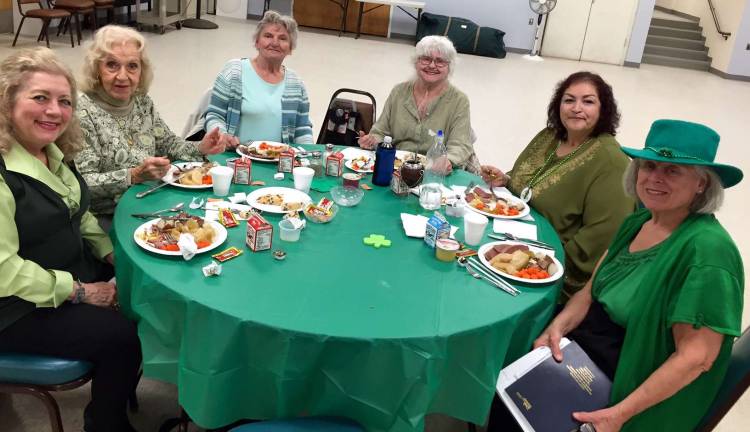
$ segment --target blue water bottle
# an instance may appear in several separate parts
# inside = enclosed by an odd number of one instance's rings
[[[396,151],[392,144],[392,138],[389,136],[385,136],[383,142],[378,147],[376,151],[372,183],[381,186],[386,186],[390,185],[393,173],[396,155]]]

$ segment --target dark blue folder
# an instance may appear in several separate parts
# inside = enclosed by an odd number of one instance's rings
[[[563,362],[558,363],[551,357],[539,364],[505,389],[507,393],[536,432],[565,432],[578,430],[580,423],[573,418],[571,413],[581,411],[594,411],[608,406],[611,384],[609,378],[598,368],[577,343],[572,342],[563,348]]]

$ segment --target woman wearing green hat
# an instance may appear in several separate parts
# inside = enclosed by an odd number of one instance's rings
[[[719,135],[707,126],[677,120],[658,120],[652,125],[643,150],[623,149],[633,159],[625,175],[625,190],[645,207],[626,219],[583,290],[577,293],[535,342],[534,347],[549,346],[558,362],[563,357],[558,345],[562,335],[576,340],[597,364],[613,378],[610,407],[599,411],[574,413],[576,420],[592,423],[598,432],[617,431],[694,430],[711,405],[727,370],[733,339],[741,334],[744,275],[740,254],[730,236],[713,215],[723,201],[723,190],[738,183],[744,174],[738,168],[713,162],[719,142]]]

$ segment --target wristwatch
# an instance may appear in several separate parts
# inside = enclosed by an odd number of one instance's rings
[[[73,283],[74,289],[74,294],[72,300],[71,298],[71,303],[76,304],[81,303],[83,300],[85,296],[85,290],[82,284],[79,280],[75,280]]]

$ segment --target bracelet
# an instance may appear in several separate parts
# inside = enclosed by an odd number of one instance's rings
[[[71,298],[71,303],[76,304],[81,303],[83,300],[85,296],[85,289],[80,281],[81,280],[76,280],[73,282],[74,288],[74,295],[72,299]]]

